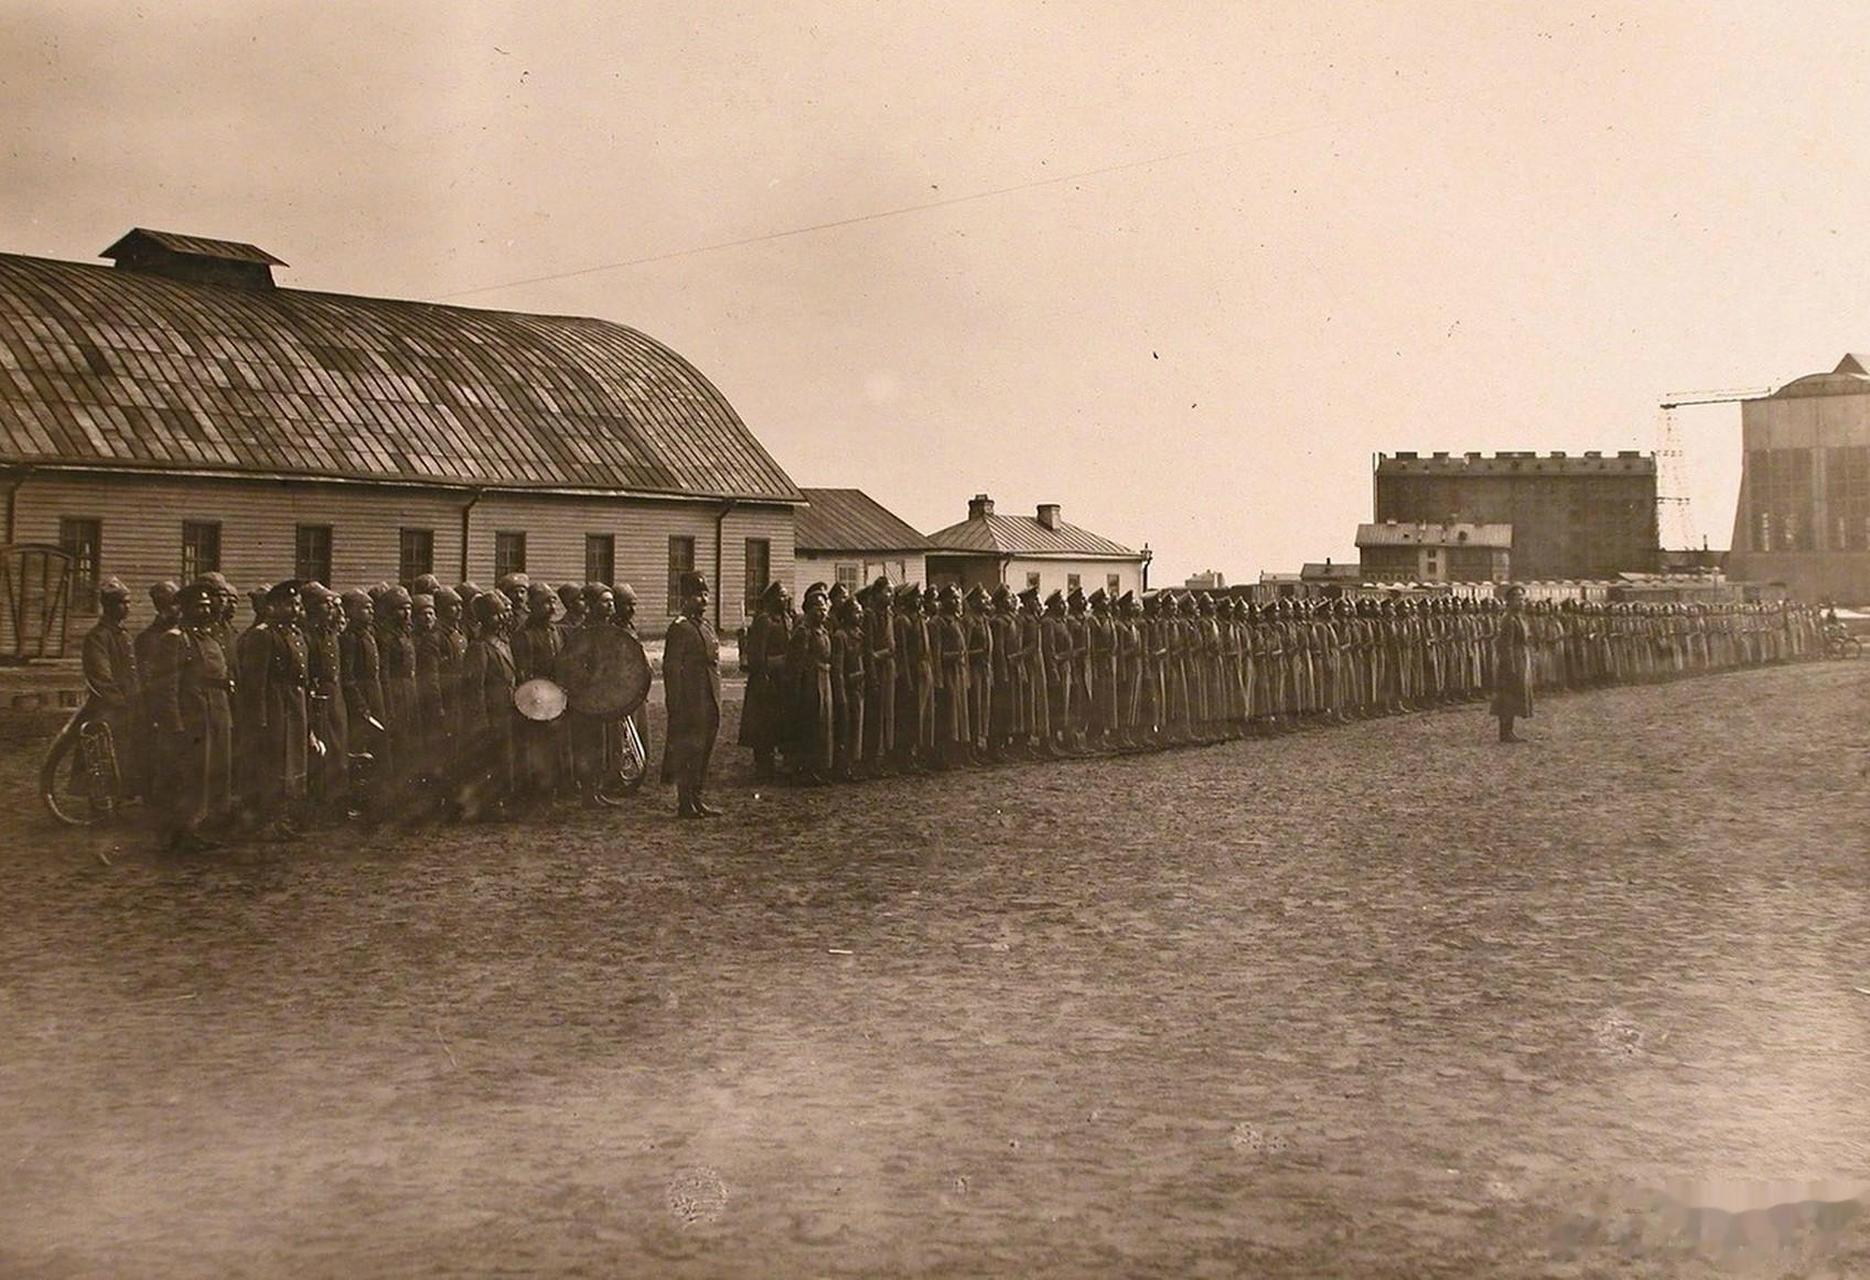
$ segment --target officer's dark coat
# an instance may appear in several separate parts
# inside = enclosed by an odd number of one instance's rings
[[[668,734],[661,771],[662,780],[693,790],[704,782],[720,722],[721,692],[718,639],[705,618],[699,621],[681,615],[670,624],[665,641],[663,676],[668,713]]]

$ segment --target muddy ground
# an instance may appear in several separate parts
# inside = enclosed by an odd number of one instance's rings
[[[1870,1211],[1852,1203],[1870,1166],[1870,662],[1762,671],[1545,701],[1524,745],[1500,747],[1478,709],[1430,713],[1264,742],[813,790],[753,789],[740,751],[722,753],[718,823],[677,823],[665,790],[620,813],[258,847],[184,861],[159,859],[134,840],[53,831],[29,800],[33,748],[5,754],[0,891],[0,1273],[8,1276],[801,1275],[1527,1276],[1870,1275]],[[1735,1216],[1755,1202],[1832,1204]]]

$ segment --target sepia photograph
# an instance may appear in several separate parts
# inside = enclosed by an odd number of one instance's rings
[[[1870,245],[1870,9],[1850,2],[1372,0],[690,0],[0,0],[0,1278],[776,1277],[1241,1277],[1253,1280],[1866,1280],[1870,1265]]]

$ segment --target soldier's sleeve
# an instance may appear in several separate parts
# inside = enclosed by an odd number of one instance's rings
[[[267,695],[270,683],[272,664],[271,638],[263,633],[248,632],[255,638],[236,644],[239,684],[242,708],[255,727],[265,727],[267,723]]]
[[[119,684],[111,658],[107,638],[101,629],[95,629],[86,635],[81,650],[83,673],[87,683],[101,699],[114,704],[127,701],[127,693]]]
[[[159,730],[178,733],[182,731],[180,696],[181,677],[186,663],[188,640],[180,631],[158,634],[149,648],[150,669],[145,687],[149,715]]]

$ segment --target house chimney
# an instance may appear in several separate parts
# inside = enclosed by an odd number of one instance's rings
[[[969,520],[982,518],[992,515],[994,511],[994,504],[991,498],[984,493],[973,495],[968,504],[968,516]]]
[[[1049,530],[1056,530],[1060,522],[1060,505],[1055,503],[1047,503],[1037,505],[1037,521],[1043,527]]]

